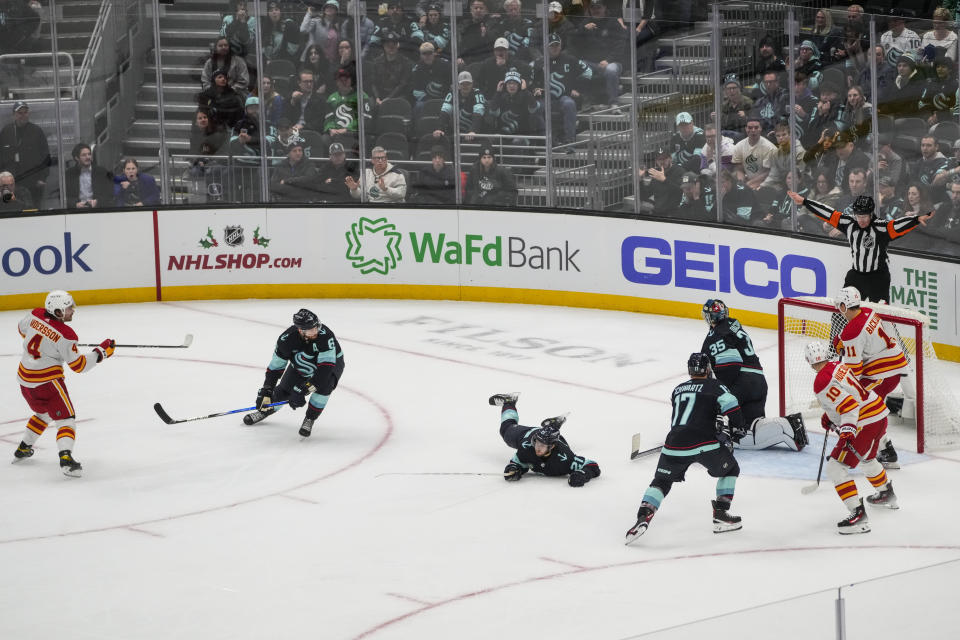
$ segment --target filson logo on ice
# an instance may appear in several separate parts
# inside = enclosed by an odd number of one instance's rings
[[[410,254],[417,263],[427,262],[463,265],[484,264],[491,267],[529,268],[536,270],[581,271],[575,260],[580,250],[571,248],[569,241],[564,241],[563,246],[547,246],[531,243],[523,237],[498,235],[491,238],[478,234],[466,234],[461,238],[449,236],[445,233],[409,232],[407,238],[410,244]],[[374,220],[362,217],[346,234],[348,247],[346,257],[363,273],[377,272],[385,275],[402,260],[401,243],[403,235],[385,218]]]
[[[267,253],[242,252],[213,254],[208,253],[177,255],[169,256],[167,271],[238,269],[244,270],[269,268],[298,269],[302,267],[302,257],[277,257]],[[198,242],[199,247],[205,250],[242,247],[245,242],[244,228],[239,225],[227,225],[223,232],[223,244],[218,240],[209,226],[205,235]],[[261,248],[269,246],[271,240],[261,235],[259,225],[254,229],[251,244]]]

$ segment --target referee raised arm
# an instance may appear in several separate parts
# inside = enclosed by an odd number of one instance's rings
[[[845,235],[849,242],[854,266],[846,274],[843,286],[854,286],[861,294],[862,299],[877,302],[889,300],[889,291],[891,279],[887,246],[890,242],[906,234],[921,224],[925,224],[935,213],[906,216],[887,221],[877,220],[874,216],[874,200],[868,196],[858,196],[852,205],[853,215],[840,212],[828,205],[808,199],[792,191],[787,191],[789,195],[798,206],[803,206],[810,212]]]

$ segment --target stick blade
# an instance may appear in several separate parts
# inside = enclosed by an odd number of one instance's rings
[[[163,408],[159,402],[154,404],[154,409],[157,414],[163,422],[167,424],[171,424],[174,422],[172,419]]]
[[[641,433],[637,433],[632,436],[631,454],[629,459],[633,460],[640,456],[640,446],[642,439]]]
[[[819,485],[813,484],[815,485],[809,485],[802,487],[801,492],[804,495],[809,495],[817,491]]]
[[[182,347],[185,348],[190,347],[193,341],[193,334],[186,334],[186,335],[182,344]]]

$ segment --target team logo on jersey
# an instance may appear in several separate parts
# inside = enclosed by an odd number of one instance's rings
[[[244,238],[244,231],[242,226],[236,225],[238,226],[227,226],[224,230],[224,241],[229,246],[239,246],[243,244]]]
[[[362,217],[346,232],[347,248],[346,257],[361,274],[375,272],[386,276],[402,258],[400,247],[401,234],[396,230],[396,225],[388,222],[386,218],[373,219]]]

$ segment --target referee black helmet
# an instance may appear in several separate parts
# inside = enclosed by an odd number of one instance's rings
[[[873,198],[869,196],[859,195],[855,200],[852,206],[852,210],[855,215],[868,215],[873,216],[875,208],[875,204]]]

